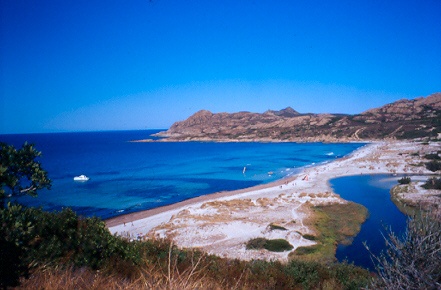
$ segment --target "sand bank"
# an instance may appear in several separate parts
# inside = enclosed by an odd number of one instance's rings
[[[284,261],[288,260],[288,252],[276,253],[263,250],[246,250],[245,243],[252,238],[263,237],[270,239],[278,238],[288,240],[295,248],[314,244],[316,242],[303,238],[303,234],[314,234],[314,229],[306,224],[313,205],[340,203],[346,202],[333,192],[328,181],[333,178],[350,175],[387,173],[394,174],[430,174],[423,166],[414,166],[422,161],[422,155],[441,149],[439,143],[422,144],[417,142],[390,141],[367,144],[348,156],[329,163],[307,168],[297,175],[270,184],[262,185],[246,189],[207,195],[164,207],[114,218],[106,221],[110,231],[133,239],[142,238],[171,238],[179,247],[198,248],[206,252],[220,256],[247,260],[256,259],[275,259]],[[269,224],[275,224],[285,227],[286,231],[270,229]]]

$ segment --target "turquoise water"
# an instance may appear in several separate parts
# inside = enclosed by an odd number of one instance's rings
[[[82,215],[106,218],[170,204],[205,194],[228,190],[240,189],[274,181],[296,173],[304,166],[330,161],[348,154],[365,144],[355,143],[327,144],[319,143],[226,143],[202,142],[159,142],[135,143],[127,141],[150,138],[151,134],[159,131],[147,130],[143,131],[123,131],[10,135],[0,135],[0,141],[20,146],[25,141],[35,144],[36,148],[44,153],[40,160],[53,182],[52,190],[41,190],[37,198],[23,197],[17,201],[32,206],[41,206],[47,210],[58,210],[64,207],[70,207]],[[86,182],[75,182],[72,177],[85,173],[91,179]]]
[[[339,261],[346,260],[355,264],[369,269],[374,271],[374,266],[371,260],[368,250],[364,247],[363,242],[366,242],[370,249],[375,255],[379,255],[381,251],[385,250],[385,241],[383,235],[387,236],[388,231],[392,230],[399,236],[405,232],[407,218],[403,213],[402,214],[391,200],[390,195],[390,189],[395,185],[400,177],[393,177],[389,175],[362,175],[358,176],[341,177],[330,181],[335,193],[336,192],[343,198],[363,205],[369,210],[369,216],[365,223],[362,224],[360,233],[354,239],[351,245],[347,246],[343,245],[339,245],[336,252],[336,257]]]

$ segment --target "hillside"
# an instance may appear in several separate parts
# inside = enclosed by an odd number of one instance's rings
[[[386,139],[407,139],[421,137],[436,137],[441,131],[441,93],[436,93],[424,98],[418,98],[410,100],[404,99],[354,115],[334,114],[302,114],[289,107],[279,111],[267,111],[263,113],[240,112],[234,113],[215,113],[205,110],[199,111],[186,120],[174,123],[167,131],[158,133],[157,136],[166,137],[168,141],[189,141],[193,140],[212,141],[340,141]]]

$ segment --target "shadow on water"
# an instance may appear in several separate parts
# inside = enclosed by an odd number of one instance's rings
[[[373,254],[377,255],[382,251],[386,249],[384,238],[382,234],[387,235],[388,230],[390,229],[400,236],[405,231],[407,218],[396,206],[391,200],[390,195],[390,189],[395,185],[400,177],[391,178],[391,175],[362,175],[358,176],[353,176],[337,178],[330,181],[331,185],[336,193],[346,200],[352,201],[361,204],[367,208],[369,212],[369,217],[362,226],[360,232],[354,239],[352,245],[338,245],[336,253],[336,258],[340,261],[346,260],[355,264],[369,269],[374,271],[374,266],[371,260],[368,250],[364,247],[363,242],[366,242]]]

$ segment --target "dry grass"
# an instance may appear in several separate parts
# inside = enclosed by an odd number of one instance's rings
[[[109,275],[104,274],[88,269],[76,269],[68,268],[66,269],[37,269],[29,280],[23,281],[22,285],[15,289],[96,289],[182,289],[225,289],[221,283],[213,282],[208,279],[200,278],[198,279],[191,276],[196,273],[178,273],[174,272],[169,276],[165,276],[154,269],[146,270],[136,279],[132,280],[115,274]]]
[[[154,257],[146,256],[144,264],[135,266],[121,265],[117,263],[98,271],[87,268],[76,268],[72,266],[42,267],[35,269],[28,280],[22,280],[22,285],[15,289],[157,289],[161,290],[188,289],[330,289],[359,289],[363,285],[367,285],[369,274],[366,270],[343,264],[323,265],[319,263],[306,263],[293,261],[287,264],[276,262],[254,261],[248,262],[225,259],[196,252],[182,252],[172,245],[162,249],[163,244],[158,244],[159,250]],[[182,259],[181,254],[186,254],[188,259]]]
[[[166,268],[152,263],[146,259],[144,264],[137,267],[130,267],[130,273],[126,273],[109,268],[101,270],[93,270],[89,268],[83,268],[77,269],[71,266],[63,268],[57,267],[40,267],[34,270],[30,278],[26,280],[22,278],[21,285],[15,289],[107,289],[178,289],[182,290],[191,289],[224,289],[227,287],[220,281],[215,281],[206,276],[208,264],[202,265],[206,257],[203,255],[193,255],[191,258],[191,265],[181,270],[178,264],[178,257],[174,253],[174,248],[171,243],[168,253]]]
[[[233,199],[235,200],[220,201],[216,201],[208,202],[204,203],[201,207],[203,209],[208,207],[219,208],[217,209],[226,208],[231,211],[239,211],[244,209],[246,208],[253,207],[256,205],[250,200],[252,199]]]

